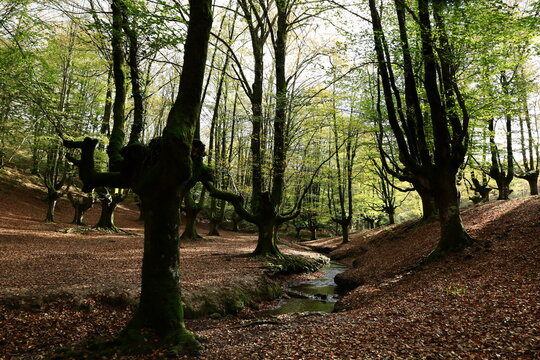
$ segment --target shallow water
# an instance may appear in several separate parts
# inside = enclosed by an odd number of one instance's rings
[[[262,311],[260,315],[277,315],[290,313],[314,311],[315,312],[332,312],[335,304],[338,300],[336,293],[336,285],[333,277],[349,268],[344,265],[336,262],[332,262],[321,269],[323,273],[319,278],[304,281],[296,283],[287,288],[294,293],[300,293],[300,296],[304,296],[307,298],[300,298],[294,297],[282,299],[276,307],[272,309]]]

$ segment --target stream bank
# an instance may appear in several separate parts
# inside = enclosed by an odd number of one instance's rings
[[[283,290],[285,294],[279,301],[279,303],[270,309],[263,310],[258,313],[261,316],[266,316],[305,312],[333,312],[335,303],[339,300],[337,286],[334,280],[336,275],[350,268],[338,262],[333,261],[321,268],[322,275],[313,279],[307,279],[294,282],[286,285]]]

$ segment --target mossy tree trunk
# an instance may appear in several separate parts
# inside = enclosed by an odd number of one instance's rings
[[[258,235],[257,244],[256,248],[253,253],[254,255],[282,257],[282,253],[278,248],[276,242],[277,237],[275,232],[276,226],[275,219],[270,219],[263,220],[258,226]]]
[[[144,334],[156,334],[160,341],[152,344],[166,346],[176,352],[196,351],[200,346],[194,336],[185,327],[181,300],[179,278],[179,210],[180,202],[192,184],[192,157],[203,157],[200,148],[192,147],[194,131],[200,115],[201,96],[209,37],[212,21],[211,0],[190,0],[190,16],[185,46],[183,68],[177,97],[170,111],[162,137],[153,140],[149,146],[135,143],[122,148],[120,152],[121,158],[109,173],[97,173],[94,166],[94,151],[97,141],[87,138],[83,142],[65,141],[66,147],[82,149],[80,160],[70,157],[72,162],[79,167],[79,174],[84,184],[83,190],[88,191],[100,186],[132,189],[140,197],[145,221],[144,252],[143,257],[141,295],[138,309],[118,340],[121,344],[133,349],[144,343]]]
[[[342,243],[345,244],[349,242],[349,232],[350,222],[348,223],[342,223],[341,226],[342,239]]]
[[[140,303],[132,321],[132,325],[143,328],[155,329],[163,341],[174,344],[181,344],[187,339],[191,342],[196,341],[184,330],[183,314],[179,284],[179,237],[178,237],[180,222],[178,214],[180,199],[174,188],[167,191],[162,191],[153,198],[147,200],[143,195],[142,200],[145,214],[144,249]]]
[[[232,229],[233,232],[239,232],[239,222],[242,220],[241,217],[236,214],[236,212],[232,214],[231,220],[233,224]]]
[[[221,214],[221,210],[218,215],[216,213],[217,203],[217,199],[213,198],[212,199],[211,204],[210,209],[211,207],[210,214],[211,212],[210,224],[210,228],[208,234],[210,236],[220,236],[219,230],[219,226],[221,222],[220,219],[219,215]]]

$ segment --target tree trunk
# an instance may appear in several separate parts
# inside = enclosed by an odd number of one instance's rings
[[[196,226],[197,222],[197,217],[200,211],[200,209],[195,202],[192,197],[190,192],[187,192],[185,199],[185,206],[186,204],[185,213],[185,228],[180,238],[181,241],[188,241],[199,240],[203,238],[198,234]]]
[[[261,219],[258,225],[258,237],[257,246],[252,255],[268,256],[272,256],[281,257],[282,255],[276,244],[275,219],[270,218]]]
[[[388,209],[387,214],[389,218],[389,224],[391,225],[395,224],[395,211],[391,210],[389,210]]]
[[[84,213],[80,205],[74,205],[74,211],[75,209],[74,216],[74,217],[72,221],[72,224],[77,225],[84,225],[83,219],[84,215]]]
[[[531,174],[528,174],[525,178],[527,181],[529,185],[530,189],[530,195],[538,195],[538,180],[539,172],[537,171]]]
[[[504,177],[504,172],[503,174],[495,179],[496,181],[497,186],[498,190],[498,200],[508,200],[509,196],[512,191],[510,188],[510,185],[511,181],[507,181],[507,179],[505,175]]]
[[[219,229],[219,220],[215,219],[211,219],[210,224],[210,229],[208,233],[208,236],[220,236]]]
[[[239,232],[239,228],[238,224],[240,219],[236,216],[232,215],[234,216],[231,218],[233,225],[232,231],[235,232]]]
[[[46,215],[45,222],[54,222],[54,216],[55,208],[57,201],[57,197],[52,197],[48,196],[47,199],[48,206]]]
[[[220,234],[218,228],[220,222],[218,218],[219,214],[216,214],[217,206],[217,200],[216,198],[212,198],[211,202],[210,213],[210,229],[208,233],[209,236],[220,236]]]
[[[310,228],[311,236],[311,240],[317,240],[317,228]]]
[[[186,209],[185,224],[185,228],[180,238],[182,242],[183,241],[187,241],[196,240],[202,239],[202,236],[199,235],[196,228],[196,223],[197,215],[199,211],[196,209]]]
[[[185,329],[183,310],[181,303],[179,264],[179,231],[180,223],[178,212],[180,199],[175,191],[167,191],[163,189],[157,198],[147,201],[143,198],[142,203],[145,216],[144,250],[142,274],[141,295],[138,310],[124,332],[129,335],[130,329],[150,328],[155,330],[163,342],[173,344],[185,351],[195,350],[199,347],[195,336]]]
[[[106,196],[101,199],[101,214],[96,227],[113,230],[117,231],[118,229],[114,223],[114,213],[120,201],[116,200],[115,197]]]
[[[437,250],[446,251],[454,251],[459,250],[471,244],[472,240],[463,227],[460,215],[459,206],[459,198],[457,188],[455,182],[455,177],[445,171],[441,171],[438,175],[438,181],[440,185],[438,190],[437,203],[439,209],[441,232],[441,237]]]
[[[421,199],[422,205],[422,221],[430,221],[434,219],[438,215],[438,211],[434,196],[426,190],[421,190],[418,188],[416,188],[419,195]]]
[[[349,242],[349,222],[345,222],[345,221],[340,224],[341,225],[342,235],[342,244],[345,244]]]

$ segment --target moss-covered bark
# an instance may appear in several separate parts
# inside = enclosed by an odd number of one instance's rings
[[[185,45],[183,69],[177,98],[170,111],[162,137],[155,139],[147,146],[135,143],[122,148],[119,152],[121,158],[108,173],[97,173],[94,166],[94,151],[98,141],[88,138],[81,141],[64,141],[64,146],[81,149],[81,160],[71,156],[71,161],[79,167],[79,174],[84,184],[83,191],[89,191],[100,186],[120,188],[130,188],[140,197],[145,223],[145,231],[141,294],[139,306],[130,322],[117,341],[118,347],[136,349],[145,345],[143,334],[155,334],[159,340],[151,346],[166,346],[174,353],[197,351],[200,347],[194,335],[185,329],[179,283],[179,212],[180,201],[193,183],[192,157],[201,157],[197,147],[192,147],[194,130],[199,119],[201,104],[201,96],[209,37],[212,21],[211,0],[190,0],[190,17]],[[113,15],[114,22],[119,19]]]
[[[162,340],[167,343],[174,344],[187,342],[189,346],[197,346],[195,338],[187,332],[184,325],[179,282],[180,281],[179,272],[179,218],[177,213],[180,201],[177,192],[173,190],[164,191],[156,197],[147,202],[143,197],[143,202],[145,217],[145,237],[140,301],[138,309],[128,329],[137,328],[147,328],[155,330]]]

